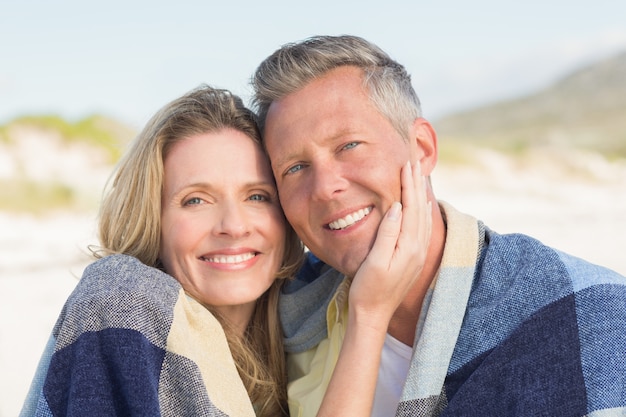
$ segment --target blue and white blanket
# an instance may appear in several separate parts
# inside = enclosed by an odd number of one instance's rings
[[[253,407],[238,374],[221,326],[208,310],[186,295],[179,283],[172,277],[154,268],[147,267],[134,258],[123,255],[112,255],[97,261],[86,268],[82,278],[68,299],[53,330],[20,416],[254,416]]]

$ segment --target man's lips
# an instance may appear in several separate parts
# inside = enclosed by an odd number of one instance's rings
[[[344,229],[353,225],[361,220],[365,217],[372,211],[372,206],[360,209],[341,218],[331,222],[327,225],[330,230],[339,230]]]

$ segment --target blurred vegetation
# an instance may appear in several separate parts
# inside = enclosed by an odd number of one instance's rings
[[[17,126],[26,126],[39,129],[45,132],[57,133],[66,143],[77,142],[82,142],[104,150],[108,156],[109,162],[114,163],[119,159],[125,145],[131,140],[135,133],[132,129],[112,119],[96,114],[74,122],[70,122],[57,115],[35,115],[17,117],[4,125],[0,126],[0,140],[6,143],[10,143],[12,139],[10,133],[10,129]]]
[[[462,143],[453,143],[449,141],[439,141],[438,146],[438,159],[444,163],[452,165],[473,165],[475,162],[475,158],[473,152],[473,147],[470,145]]]
[[[11,212],[27,212],[37,214],[41,214],[51,210],[63,208],[78,208],[78,199],[76,194],[72,188],[66,185],[58,183],[41,183],[23,179],[19,180],[0,180],[0,210]]]
[[[126,146],[135,134],[133,129],[112,119],[99,115],[93,115],[72,123],[56,115],[19,116],[0,127],[0,142],[9,152],[19,137],[13,133],[22,128],[34,129],[40,132],[43,140],[60,140],[63,145],[83,144],[100,151],[105,158],[105,163],[113,167],[120,157]],[[39,214],[58,209],[92,210],[97,207],[98,201],[88,201],[89,197],[84,195],[71,184],[66,184],[57,180],[39,181],[29,178],[19,169],[11,178],[0,178],[0,210],[12,212],[24,212]],[[61,155],[50,155],[50,158],[61,158],[58,163],[63,163]]]

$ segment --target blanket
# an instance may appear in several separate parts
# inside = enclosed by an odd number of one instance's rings
[[[474,218],[459,212],[442,201],[440,205],[447,222],[447,236],[441,267],[435,283],[426,296],[417,329],[408,375],[395,416],[566,416],[583,417],[626,416],[626,278],[614,272],[551,248],[532,238],[521,234],[498,234]],[[345,331],[347,286],[340,282],[343,277],[335,270],[326,271],[314,257],[306,273],[323,273],[316,281],[306,276],[293,288],[281,295],[281,317],[285,331],[290,377],[289,391],[291,416],[314,416],[332,373]],[[317,302],[311,302],[311,294],[315,294]]]
[[[154,268],[147,267],[134,258],[123,255],[112,255],[99,260],[87,267],[81,279],[65,304],[50,337],[20,416],[254,416],[253,407],[234,364],[222,327],[206,308],[186,295],[179,283],[172,277]]]

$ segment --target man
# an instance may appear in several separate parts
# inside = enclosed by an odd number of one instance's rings
[[[461,213],[442,201],[432,206],[432,232],[425,267],[390,319],[380,364],[372,415],[422,416],[439,415],[530,415],[587,416],[626,415],[626,279],[614,272],[567,255],[524,235],[499,235],[472,217]],[[340,350],[347,318],[344,303],[349,280],[368,253],[385,212],[400,195],[400,169],[408,160],[429,177],[437,162],[437,139],[433,128],[421,115],[420,105],[405,69],[374,45],[356,36],[316,37],[282,47],[259,65],[253,80],[257,110],[285,214],[307,247],[324,263],[312,263],[281,301],[289,360],[291,415],[315,415]],[[431,185],[427,185],[428,200],[435,201]]]

